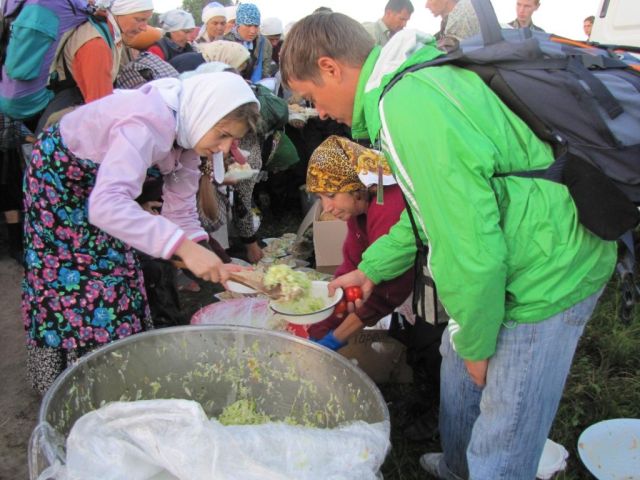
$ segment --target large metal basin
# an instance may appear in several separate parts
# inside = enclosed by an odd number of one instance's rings
[[[78,418],[108,402],[147,399],[183,398],[198,401],[209,416],[217,416],[224,407],[242,398],[255,399],[259,410],[277,419],[293,418],[302,423],[310,422],[318,426],[332,427],[344,421],[363,420],[372,423],[390,420],[387,407],[377,387],[363,372],[340,355],[289,334],[245,327],[208,325],[169,328],[139,334],[106,346],[84,357],[60,376],[45,396],[40,409],[39,422],[49,424],[63,439]],[[43,445],[40,438],[40,445],[31,445],[40,452],[59,451],[60,445]],[[31,452],[32,467],[37,470],[42,469],[42,458]]]

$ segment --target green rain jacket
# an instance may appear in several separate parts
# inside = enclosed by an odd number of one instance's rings
[[[551,147],[537,138],[523,121],[510,111],[475,73],[453,66],[430,67],[408,74],[379,101],[383,89],[397,71],[441,55],[431,38],[413,31],[404,31],[383,50],[376,46],[363,66],[355,99],[352,128],[354,137],[379,142],[413,211],[424,241],[430,246],[429,267],[437,288],[439,298],[451,318],[449,325],[453,346],[461,357],[468,360],[488,359],[495,352],[498,333],[501,327],[542,321],[568,308],[600,290],[611,276],[616,260],[616,244],[598,239],[578,223],[576,209],[566,187],[549,181],[511,176],[497,178],[495,174],[544,168],[553,161]],[[359,268],[375,283],[394,278],[411,267],[415,257],[415,239],[405,211],[399,222],[365,252]]]

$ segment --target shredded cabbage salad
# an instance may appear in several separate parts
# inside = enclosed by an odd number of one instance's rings
[[[268,289],[279,285],[281,289],[282,294],[285,301],[290,301],[294,299],[309,295],[311,288],[311,282],[307,275],[302,272],[294,271],[288,265],[280,264],[269,267],[264,276],[263,283]]]
[[[267,271],[264,276],[263,283],[268,289],[279,285],[283,295],[283,301],[278,302],[279,306],[292,313],[299,314],[306,314],[316,312],[323,309],[326,305],[323,299],[311,295],[311,281],[306,273],[292,270],[288,265],[273,265]]]

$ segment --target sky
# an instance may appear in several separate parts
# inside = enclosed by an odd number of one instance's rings
[[[361,22],[368,21],[374,21],[382,16],[387,0],[252,0],[261,10],[263,18],[270,17],[279,17],[285,25],[310,13],[319,6],[327,6],[334,10],[348,15]],[[540,7],[533,17],[534,23],[549,32],[575,39],[581,40],[585,39],[582,27],[583,19],[590,15],[595,15],[602,0],[541,0]],[[407,27],[422,30],[432,34],[439,30],[439,19],[434,18],[425,7],[426,0],[412,0],[415,10]],[[501,23],[506,23],[515,19],[515,8],[516,0],[491,0]],[[154,0],[156,11],[161,13],[181,5],[181,0]]]

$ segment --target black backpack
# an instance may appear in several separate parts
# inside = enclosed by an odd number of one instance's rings
[[[475,71],[510,109],[526,122],[537,136],[553,146],[556,161],[545,170],[521,172],[502,172],[498,176],[512,175],[542,178],[561,183],[567,186],[576,205],[580,222],[594,234],[606,240],[616,240],[638,224],[640,217],[637,206],[640,202],[640,62],[627,52],[614,47],[588,45],[528,29],[501,29],[490,0],[471,0],[476,11],[482,34],[462,41],[456,50],[427,62],[412,66],[398,73],[384,89],[382,96],[407,74],[424,68],[450,64]]]

